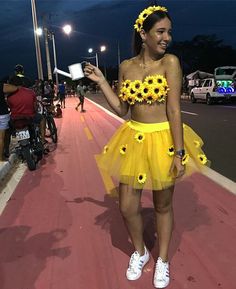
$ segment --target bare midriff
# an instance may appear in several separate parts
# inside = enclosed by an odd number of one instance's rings
[[[167,117],[166,108],[166,102],[161,104],[156,103],[150,104],[152,105],[146,104],[136,104],[132,106],[130,106],[131,112],[131,119],[139,122],[148,123],[156,123],[168,121]]]

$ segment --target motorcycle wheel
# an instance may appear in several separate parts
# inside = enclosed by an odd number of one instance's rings
[[[34,154],[31,149],[30,146],[27,146],[22,149],[23,150],[22,152],[24,160],[25,160],[30,171],[32,171],[36,169],[36,162]]]
[[[47,117],[47,125],[48,129],[50,132],[50,136],[53,142],[56,143],[57,143],[58,139],[57,132],[57,128],[54,120],[52,116],[51,115]]]

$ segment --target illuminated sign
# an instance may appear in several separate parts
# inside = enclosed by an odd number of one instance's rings
[[[236,92],[236,88],[235,88],[232,80],[218,80],[216,81],[217,83],[217,92],[220,93],[224,94],[225,93],[232,93]]]

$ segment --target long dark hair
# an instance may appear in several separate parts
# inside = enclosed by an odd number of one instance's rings
[[[168,13],[163,11],[159,11],[161,10],[154,12],[147,17],[143,23],[143,28],[145,32],[146,32],[150,31],[153,26],[158,22],[167,17],[172,23],[172,21]],[[139,33],[135,28],[133,36],[133,51],[134,55],[138,55],[140,53],[142,46],[142,39]]]

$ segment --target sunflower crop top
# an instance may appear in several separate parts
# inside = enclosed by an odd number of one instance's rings
[[[127,101],[130,105],[134,105],[136,103],[145,103],[151,104],[155,102],[157,102],[161,103],[165,102],[168,90],[169,90],[166,78],[164,76],[156,74],[157,75],[148,76],[143,80],[145,81],[136,80],[132,81],[128,79],[122,82],[122,85],[119,96],[123,101]]]

